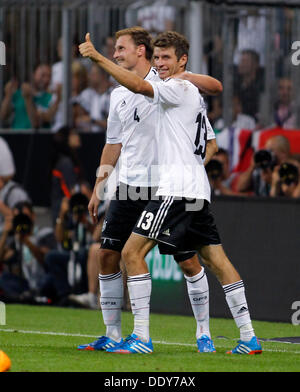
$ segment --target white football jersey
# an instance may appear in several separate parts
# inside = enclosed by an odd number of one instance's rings
[[[158,113],[158,148],[159,152],[158,156],[159,166],[159,186],[157,195],[183,197],[210,200],[210,186],[204,165],[207,140],[215,139],[215,135],[206,114],[206,107],[203,98],[199,93],[198,89],[191,83],[185,80],[170,78],[161,82],[149,81],[153,87],[154,91],[154,97],[147,99],[157,107]]]
[[[119,86],[113,90],[111,94],[110,107],[107,125],[107,138],[106,143],[111,144],[122,143],[122,147],[119,165],[119,181],[132,186],[141,186],[146,187],[158,185],[157,156],[157,148],[155,135],[157,120],[157,108],[142,95],[133,93],[123,86]],[[151,81],[159,81],[160,79],[155,69],[151,68],[144,80]]]

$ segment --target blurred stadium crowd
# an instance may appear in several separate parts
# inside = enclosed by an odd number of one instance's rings
[[[71,95],[70,100],[72,119],[69,125],[64,124],[62,112],[63,58],[62,38],[56,41],[56,61],[52,63],[42,61],[35,66],[28,80],[21,80],[16,73],[11,72],[9,51],[7,57],[9,72],[5,72],[0,113],[1,124],[6,133],[29,129],[42,129],[53,134],[54,155],[51,164],[51,217],[48,227],[38,227],[34,208],[27,190],[14,181],[16,170],[13,156],[4,136],[0,138],[0,298],[6,302],[15,301],[19,302],[76,303],[97,309],[98,279],[96,256],[102,224],[94,228],[86,210],[93,186],[84,178],[78,153],[81,133],[105,133],[110,94],[116,83],[101,69],[79,57],[78,50],[79,39],[74,39],[72,48],[71,83]],[[265,74],[268,70],[266,63],[264,36],[266,18],[263,11],[253,10],[241,14],[237,27],[232,67],[232,117],[230,125],[224,121],[223,97],[207,97],[208,116],[216,134],[219,150],[207,166],[207,170],[213,193],[217,195],[300,198],[300,132],[297,128],[296,93],[291,77],[289,58],[290,52],[292,20],[294,16],[294,9],[282,8],[276,14],[277,28],[275,39],[279,55],[275,60],[276,85],[272,108],[272,121],[265,123],[262,115],[261,94],[264,90]],[[155,34],[168,29],[177,29],[176,14],[178,9],[167,2],[158,1],[136,8],[130,6],[134,13],[125,13],[125,23],[141,25]],[[209,40],[205,42],[202,72],[223,80],[223,52],[226,48],[219,31],[213,31]],[[114,40],[113,32],[102,40],[102,53],[113,60]],[[99,210],[99,218],[101,223],[107,206],[104,202]]]

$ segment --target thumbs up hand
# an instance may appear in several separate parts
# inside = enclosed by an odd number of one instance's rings
[[[92,43],[91,42],[90,33],[86,33],[85,38],[86,42]]]
[[[85,37],[85,42],[79,45],[79,50],[82,56],[90,58],[91,60],[97,62],[97,61],[99,54],[96,50],[90,38],[90,33],[87,33]]]

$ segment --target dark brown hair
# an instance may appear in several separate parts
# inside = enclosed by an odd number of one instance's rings
[[[146,52],[146,59],[150,61],[152,59],[153,51],[152,38],[148,31],[141,27],[137,26],[133,27],[120,30],[115,33],[115,38],[117,39],[122,36],[126,35],[130,35],[136,46],[143,45],[145,46]]]
[[[153,43],[154,48],[155,47],[166,48],[174,47],[176,56],[177,56],[178,61],[185,53],[188,57],[189,49],[189,44],[188,40],[184,36],[177,32],[173,31],[165,31],[167,32],[160,33],[155,39]]]

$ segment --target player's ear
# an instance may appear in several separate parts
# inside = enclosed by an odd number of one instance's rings
[[[188,61],[188,57],[187,54],[183,54],[180,58],[179,61],[180,65],[184,70]]]
[[[145,56],[146,54],[146,49],[144,45],[138,45],[138,51],[137,49],[138,56]]]

